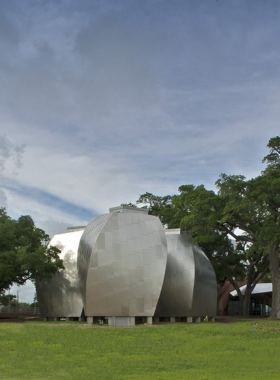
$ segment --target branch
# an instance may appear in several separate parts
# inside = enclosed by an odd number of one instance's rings
[[[240,215],[234,214],[234,216],[238,221],[239,224],[237,225],[233,225],[232,223],[228,222],[226,223],[229,224],[232,228],[237,227],[241,229],[251,235],[254,239],[255,240],[256,240],[256,236],[251,229],[250,229],[245,225],[244,225],[239,216]]]
[[[254,240],[251,238],[247,236],[239,235],[237,235],[228,228],[224,225],[226,224],[218,224],[218,226],[222,227],[222,229],[230,235],[237,241],[241,241],[254,243]]]
[[[234,287],[238,294],[240,301],[244,296],[241,291],[239,286],[235,280],[234,280],[232,276],[227,273],[227,276],[230,282]]]

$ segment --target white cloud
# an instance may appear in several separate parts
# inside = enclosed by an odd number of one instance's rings
[[[25,285],[20,286],[14,285],[11,287],[10,292],[11,295],[16,295],[18,298],[19,302],[27,303],[31,304],[34,300],[35,292],[36,292],[34,284],[30,281],[28,280]],[[7,291],[6,294],[8,293]]]
[[[51,207],[47,204],[42,203],[35,199],[32,199],[12,191],[8,190],[6,191],[8,200],[9,201],[7,211],[13,218],[17,218],[21,215],[30,215],[33,219],[38,227],[43,228],[44,226],[49,228],[45,230],[51,237],[55,233],[54,226],[57,226],[61,232],[62,226],[68,227],[69,226],[83,225],[89,222],[87,220],[81,219],[73,214],[64,212],[65,211],[58,209],[60,208]],[[53,222],[53,227],[52,224],[52,220]]]

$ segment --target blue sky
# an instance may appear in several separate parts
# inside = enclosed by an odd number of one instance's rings
[[[0,1],[0,205],[6,207],[9,214],[16,218],[23,214],[30,214],[37,224],[51,235],[64,232],[67,226],[86,224],[93,215],[107,212],[109,208],[127,202],[133,202],[146,190],[158,195],[175,194],[181,184],[202,184],[213,190],[220,173],[243,174],[249,178],[258,175],[263,168],[262,161],[269,138],[280,134],[280,2],[276,0],[95,0],[58,0],[16,1]]]

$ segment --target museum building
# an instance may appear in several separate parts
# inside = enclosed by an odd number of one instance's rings
[[[217,300],[217,286],[216,277],[211,263],[199,247],[193,244],[191,238],[186,234],[182,234],[179,229],[165,230],[158,218],[148,214],[147,210],[134,207],[121,206],[108,209],[109,213],[95,217],[85,227],[69,228],[67,233],[55,235],[50,243],[60,249],[65,268],[54,275],[51,280],[38,281],[36,287],[41,313],[45,318],[73,318],[86,319],[88,323],[104,320],[111,326],[132,326],[139,322],[153,323],[162,320],[180,320],[188,322],[199,321],[207,316],[208,320],[213,320],[216,314]]]

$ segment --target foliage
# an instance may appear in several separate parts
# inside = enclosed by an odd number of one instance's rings
[[[225,279],[229,280],[238,292],[242,311],[244,315],[249,315],[249,307],[250,295],[254,287],[268,271],[268,260],[264,253],[264,248],[257,238],[257,232],[262,226],[258,208],[248,196],[248,183],[243,176],[228,176],[222,173],[216,184],[218,188],[218,193],[205,189],[204,185],[184,185],[179,188],[179,195],[161,197],[148,193],[141,195],[137,202],[145,205],[149,210],[150,214],[157,215],[168,228],[176,228],[180,227],[182,231],[186,231],[203,250],[210,260],[216,273],[218,282],[222,284]],[[240,285],[245,279],[247,283],[247,288],[244,296],[240,290]]]
[[[268,167],[268,168],[272,169],[271,168],[279,170],[280,162],[280,136],[276,136],[276,137],[270,139],[267,145],[267,146],[270,150],[269,154],[268,155],[264,157],[263,162],[267,163]]]
[[[58,269],[63,268],[63,263],[59,256],[59,250],[55,247],[48,247],[49,237],[44,231],[36,227],[30,216],[21,216],[18,220],[14,220],[7,215],[5,209],[1,208],[0,211],[0,293],[6,290],[14,283],[21,285],[25,283],[28,279],[34,280],[38,278],[50,278]]]
[[[267,166],[261,175],[249,181],[250,196],[257,206],[262,220],[262,227],[259,231],[258,238],[259,243],[265,250],[269,257],[271,274],[273,287],[272,310],[272,317],[280,319],[280,265],[279,261],[280,251],[280,169],[280,138],[279,136],[271,138],[267,146],[270,148],[270,153],[264,158],[263,162],[267,162]]]
[[[141,195],[140,196],[136,203],[144,205],[143,208],[147,208],[150,215],[158,216],[161,221],[163,225],[167,225],[171,228],[176,228],[176,221],[173,222],[175,209],[173,202],[173,199],[177,197],[175,195],[171,196],[170,195],[164,196],[160,196],[154,195],[151,193],[147,192]]]
[[[17,297],[16,295],[0,293],[0,305],[4,306],[8,306],[9,304],[12,305],[12,303],[16,301]]]
[[[31,379],[82,380],[98,379],[115,380],[120,379],[141,380],[200,379],[214,380],[229,379],[233,380],[246,379],[279,379],[280,365],[278,358],[280,339],[279,322],[264,320],[251,320],[247,322],[230,323],[170,324],[151,326],[141,326],[133,328],[115,328],[85,325],[78,323],[67,324],[63,323],[28,323],[22,324],[0,323],[0,371],[2,380],[18,379],[27,380]]]
[[[175,198],[182,217],[180,226],[182,230],[186,230],[202,248],[209,258],[216,272],[219,281],[227,278],[237,290],[243,315],[248,315],[250,295],[256,284],[268,271],[268,261],[264,253],[264,248],[258,240],[257,236],[262,227],[262,217],[259,213],[259,209],[251,200],[248,194],[248,184],[244,177],[239,175],[228,176],[222,173],[216,184],[219,190],[217,194],[212,191],[206,190],[203,185],[199,186],[187,185],[179,187],[181,195]],[[248,284],[244,295],[241,293],[239,285],[245,279]]]
[[[194,242],[201,246],[211,261],[217,276],[218,282],[222,282],[226,278],[240,280],[245,278],[245,270],[242,263],[245,259],[244,251],[243,253],[238,245],[236,250],[228,236],[228,233],[221,222],[223,217],[223,209],[226,204],[219,196],[212,191],[206,190],[203,185],[198,186],[188,185],[184,185],[179,188],[181,194],[175,201],[181,215],[181,219],[180,226],[182,230],[186,231],[194,238]]]

